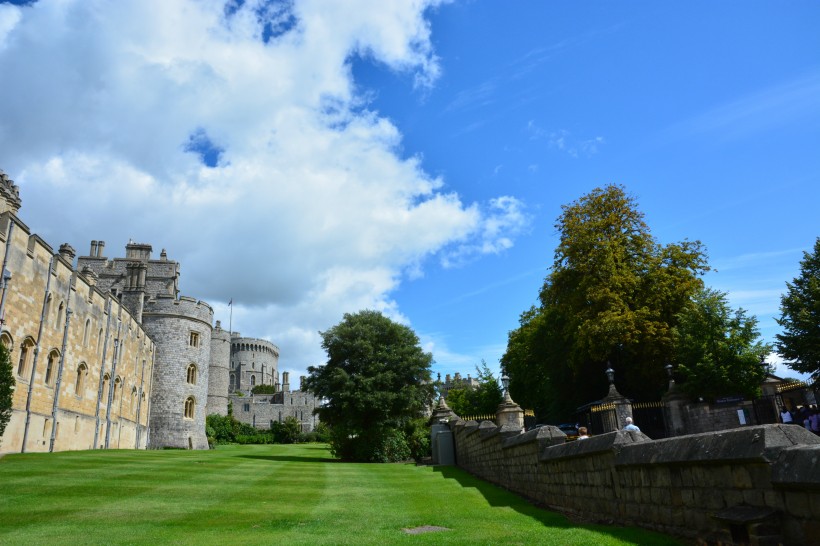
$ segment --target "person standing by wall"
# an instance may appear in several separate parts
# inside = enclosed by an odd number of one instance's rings
[[[627,417],[625,420],[626,424],[623,429],[624,431],[641,432],[639,427],[634,424],[633,421],[632,417]]]

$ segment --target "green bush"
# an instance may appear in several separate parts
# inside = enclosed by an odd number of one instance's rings
[[[271,432],[277,443],[288,444],[296,443],[302,433],[301,426],[296,418],[292,416],[287,416],[283,422],[279,422],[271,421]]]
[[[418,461],[431,456],[431,448],[430,429],[425,419],[416,419],[409,422],[405,430],[410,451],[410,455],[414,460]]]
[[[410,460],[412,453],[407,435],[403,429],[398,427],[385,427],[375,430],[370,430],[366,435],[351,434],[343,427],[333,427],[330,436],[331,451],[333,455],[342,459],[366,462],[397,462]]]
[[[275,385],[255,385],[251,390],[251,394],[275,394],[276,392]]]

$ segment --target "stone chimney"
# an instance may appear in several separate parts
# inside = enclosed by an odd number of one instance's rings
[[[282,375],[282,391],[285,392],[289,392],[290,387],[289,384],[289,372],[283,372]]]
[[[76,255],[76,251],[72,246],[67,243],[63,243],[59,248],[59,254],[66,260],[72,264]]]

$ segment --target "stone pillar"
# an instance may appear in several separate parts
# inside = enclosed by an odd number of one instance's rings
[[[604,423],[605,428],[604,432],[609,432],[622,429],[626,423],[626,418],[632,416],[632,405],[630,400],[619,393],[615,387],[614,383],[611,382],[608,395],[601,401],[601,405],[606,405],[613,404],[615,412],[615,423]]]
[[[682,393],[677,390],[674,380],[671,379],[669,389],[662,398],[664,406],[664,411],[667,422],[669,436],[679,436],[687,434],[687,429],[685,415],[685,408],[689,402],[688,398]]]
[[[524,425],[524,410],[510,398],[509,391],[505,391],[504,396],[504,400],[498,407],[496,414],[496,424],[503,429],[515,429],[519,431],[523,431]]]

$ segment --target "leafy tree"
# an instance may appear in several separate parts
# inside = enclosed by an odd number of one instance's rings
[[[276,394],[276,385],[256,385],[251,389],[251,393],[255,395],[260,394]]]
[[[791,362],[786,364],[794,370],[812,375],[814,381],[820,380],[820,237],[817,238],[812,253],[804,252],[804,257],[800,264],[800,275],[787,284],[787,293],[781,297],[781,317],[776,321],[784,330],[782,334],[776,335],[778,352],[785,359]]]
[[[13,395],[15,383],[8,349],[2,344],[0,344],[0,436],[1,438],[9,421],[12,413]]]
[[[292,416],[288,416],[281,422],[271,421],[271,432],[275,443],[290,444],[295,443],[302,433],[301,426],[298,420]]]
[[[664,364],[673,350],[673,330],[677,315],[703,283],[700,277],[708,268],[704,249],[698,240],[660,246],[653,237],[633,197],[627,195],[622,186],[611,185],[595,190],[569,205],[564,205],[556,226],[560,237],[552,266],[539,295],[540,305],[523,315],[518,329],[510,333],[507,351],[502,360],[511,378],[511,394],[516,401],[541,408],[546,414],[538,413],[541,418],[565,419],[581,404],[600,398],[608,390],[604,371],[609,364],[615,369],[618,388],[623,394],[638,399],[655,399],[665,386]]]
[[[678,373],[684,378],[681,387],[691,396],[712,399],[722,396],[740,394],[750,397],[759,396],[760,386],[766,374],[766,369],[760,365],[762,357],[772,349],[758,340],[757,319],[753,316],[747,316],[743,309],[731,310],[725,293],[711,289],[703,289],[693,297],[691,303],[680,312],[676,329],[676,359],[679,364]]]
[[[464,416],[495,413],[503,398],[502,388],[483,359],[480,367],[476,365],[478,387],[461,386],[450,389],[447,395],[447,404],[457,415]]]
[[[326,401],[316,412],[331,429],[331,450],[341,459],[376,462],[401,459],[409,454],[405,429],[409,421],[419,417],[432,400],[433,385],[429,378],[432,356],[421,349],[418,338],[410,328],[396,323],[376,311],[365,310],[354,314],[346,314],[341,322],[320,335],[329,360],[322,366],[308,368],[309,374],[305,382],[305,389]]]

